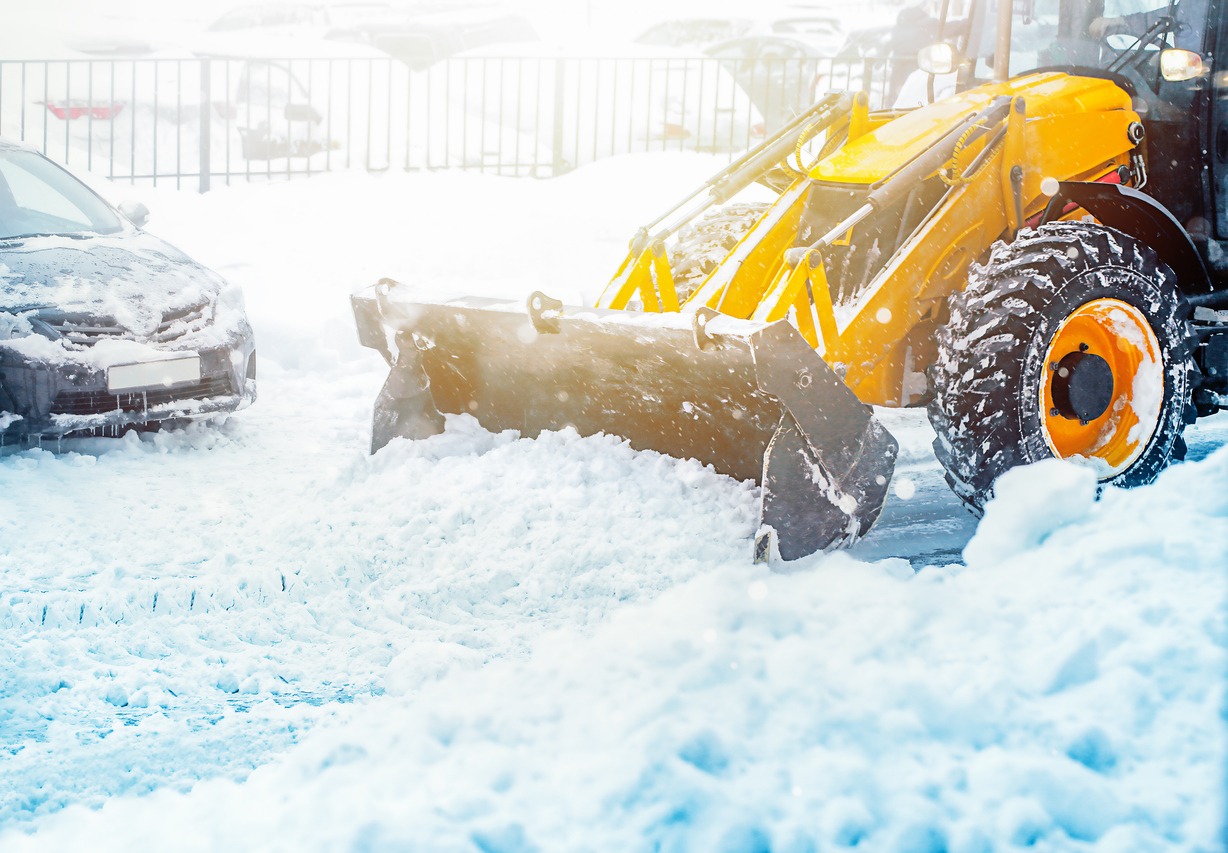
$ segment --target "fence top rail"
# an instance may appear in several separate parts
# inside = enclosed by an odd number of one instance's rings
[[[388,62],[405,65],[402,61],[392,56],[324,56],[271,54],[267,55],[233,56],[216,55],[172,57],[81,57],[36,59],[0,59],[0,65],[125,64],[184,63],[205,61],[274,63],[281,62]],[[424,68],[414,68],[405,64],[407,70],[416,73],[428,71],[437,65],[449,62],[464,62],[513,61],[534,63],[551,61],[564,62],[578,61],[657,62],[691,62],[700,61],[718,63],[751,62],[751,58],[733,57],[716,57],[702,54],[690,55],[635,55],[621,54],[559,55],[490,54],[478,56],[457,56],[445,57]],[[759,57],[752,60],[757,63],[787,63],[832,62],[842,64],[882,63],[892,57],[870,57],[805,56],[801,57]]]
[[[807,56],[752,61],[664,49],[584,55],[492,50],[445,58],[420,70],[395,57],[356,50],[315,56],[272,51],[262,56],[94,56],[0,59],[0,136],[17,140],[61,162],[104,173],[114,180],[193,183],[206,192],[215,180],[255,180],[355,168],[371,171],[455,168],[537,177],[560,174],[601,158],[631,153],[690,150],[733,157],[809,105],[822,86],[866,90],[876,102],[887,97],[889,61]]]

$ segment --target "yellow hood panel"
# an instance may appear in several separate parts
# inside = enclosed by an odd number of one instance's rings
[[[1110,80],[1067,75],[1056,71],[1024,76],[1004,83],[987,84],[906,113],[847,144],[814,166],[810,173],[812,178],[826,182],[857,184],[872,184],[887,176],[934,144],[963,118],[982,109],[1000,96],[1025,98],[1028,121],[1058,115],[1132,109],[1130,95]]]

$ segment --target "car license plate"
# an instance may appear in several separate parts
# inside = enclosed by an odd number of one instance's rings
[[[108,392],[113,394],[162,387],[171,387],[182,384],[200,382],[200,359],[198,355],[193,354],[189,356],[141,363],[111,366],[107,371],[108,385]]]

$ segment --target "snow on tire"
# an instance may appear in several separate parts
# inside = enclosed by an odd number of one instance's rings
[[[966,290],[950,298],[950,321],[938,334],[938,357],[930,372],[935,395],[928,412],[937,436],[933,446],[952,489],[971,511],[979,513],[992,495],[994,481],[1009,468],[1055,457],[1081,460],[1095,467],[1102,483],[1131,487],[1152,481],[1173,457],[1183,457],[1182,429],[1194,418],[1190,403],[1192,362],[1188,307],[1180,294],[1174,274],[1147,245],[1119,231],[1094,223],[1057,222],[1021,232],[1012,244],[996,243],[985,266],[973,266]]]

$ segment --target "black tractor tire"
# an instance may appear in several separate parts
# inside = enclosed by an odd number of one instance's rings
[[[1056,222],[1021,232],[1013,243],[996,243],[985,265],[973,265],[966,289],[949,298],[950,320],[937,336],[937,358],[929,373],[934,394],[928,413],[936,435],[933,447],[953,491],[978,516],[992,495],[995,481],[1008,469],[1058,456],[1056,434],[1063,429],[1122,429],[1122,396],[1102,396],[1124,394],[1138,420],[1139,435],[1151,431],[1115,464],[1102,464],[1097,473],[1102,484],[1130,487],[1151,482],[1171,459],[1185,456],[1181,432],[1195,417],[1191,404],[1193,339],[1188,308],[1172,272],[1147,245],[1117,230],[1090,222]],[[1135,317],[1135,334],[1150,328],[1158,360],[1145,360],[1130,379],[1129,392],[1118,375],[1090,395],[1101,400],[1080,411],[1071,402],[1074,373],[1061,365],[1078,365],[1089,347],[1081,342],[1072,350],[1068,319],[1099,306],[1120,305],[1133,306],[1117,316]],[[1109,433],[1093,434],[1092,455],[1108,452],[1095,448]],[[1138,384],[1144,369],[1150,371],[1151,381]],[[1158,400],[1158,371],[1163,376],[1163,393]],[[1135,405],[1136,394],[1144,408],[1143,415]],[[1060,399],[1064,407],[1045,406]],[[1122,352],[1123,342],[1109,336]],[[1111,359],[1111,346],[1100,346]]]
[[[675,286],[680,304],[685,301],[763,214],[769,205],[765,203],[735,203],[710,211],[694,223],[680,230],[676,241],[667,251]]]

